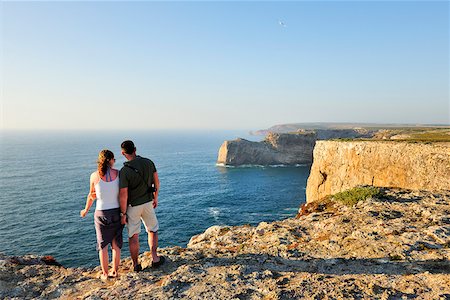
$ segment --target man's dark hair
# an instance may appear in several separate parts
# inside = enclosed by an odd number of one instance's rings
[[[135,147],[134,143],[130,140],[127,140],[123,142],[122,141],[121,148],[126,154],[133,154],[134,150],[135,152]]]

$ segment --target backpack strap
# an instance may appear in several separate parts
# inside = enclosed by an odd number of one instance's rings
[[[136,173],[138,174],[141,179],[146,185],[147,186],[149,191],[152,192],[156,192],[156,187],[152,186],[154,185],[149,185],[148,182],[146,182],[141,174],[138,169],[126,163],[124,163],[124,167],[125,166],[131,169]],[[149,178],[150,180],[150,177]]]

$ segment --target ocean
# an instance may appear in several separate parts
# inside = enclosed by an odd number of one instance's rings
[[[89,187],[89,176],[96,168],[96,160],[99,151],[106,148],[114,152],[116,160],[116,168],[120,168],[125,160],[120,153],[120,143],[127,138],[135,142],[138,155],[152,159],[156,165],[161,183],[158,207],[156,211],[160,225],[159,236],[159,247],[174,246],[185,246],[191,237],[214,225],[239,225],[273,221],[295,216],[300,205],[305,202],[305,189],[310,166],[285,167],[281,166],[266,167],[252,166],[229,168],[216,165],[218,149],[224,140],[239,137],[252,138],[246,132],[232,131],[67,131],[2,131],[0,146],[0,252],[9,255],[23,255],[28,254],[51,255],[66,267],[90,267],[98,265],[98,255],[95,249],[96,239],[93,221],[94,205],[84,220],[78,214],[84,207]],[[149,250],[144,228],[140,234],[141,252]],[[122,257],[129,256],[128,245],[125,228]]]

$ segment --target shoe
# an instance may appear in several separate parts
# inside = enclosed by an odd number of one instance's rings
[[[142,271],[142,267],[141,264],[136,264],[138,265],[134,266],[134,272],[138,272]]]
[[[164,264],[165,260],[165,257],[164,256],[160,256],[160,260],[157,262],[152,262],[151,264],[151,268],[157,268],[163,264]]]

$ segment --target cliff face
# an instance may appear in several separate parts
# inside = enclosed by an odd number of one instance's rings
[[[296,132],[284,133],[280,133],[268,132],[264,141],[260,142],[253,142],[243,139],[238,139],[230,141],[225,141],[220,148],[219,151],[217,163],[227,165],[237,166],[240,165],[273,165],[280,164],[291,165],[308,163],[312,163],[312,153],[316,140],[343,138],[371,138],[374,134],[374,130],[360,129],[317,129],[313,130],[305,129],[300,129]]]
[[[225,141],[220,148],[218,156],[217,163],[234,166],[239,165],[274,165],[279,164],[292,165],[312,162],[312,152],[315,142],[315,134],[280,134],[272,133],[267,136],[265,140],[261,142],[252,142],[247,140],[241,139],[230,141]]]
[[[409,189],[434,190],[450,190],[450,143],[434,143],[430,144],[422,143],[400,142],[354,141],[349,142],[333,141],[317,141],[314,151],[314,160],[308,180],[306,194],[308,202],[323,198],[325,196],[343,191],[359,185],[371,185],[381,187],[396,187]]]

